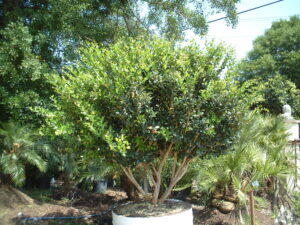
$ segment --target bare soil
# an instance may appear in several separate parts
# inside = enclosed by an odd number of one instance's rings
[[[229,214],[224,214],[217,210],[218,209],[204,207],[200,206],[193,206],[194,225],[240,225],[240,224],[236,217],[235,212],[233,212]],[[272,213],[268,210],[263,209],[265,210],[256,210],[255,213],[256,225],[275,225],[275,221],[272,217]],[[246,223],[249,224],[251,223]]]
[[[92,224],[111,225],[112,223],[110,210],[107,214],[102,216],[76,220],[50,220],[28,221],[24,222],[23,218],[34,217],[54,217],[77,216],[96,214],[103,212],[105,212],[116,204],[119,205],[127,202],[127,196],[124,192],[109,190],[104,194],[97,193],[89,194],[76,189],[65,189],[55,192],[54,196],[55,200],[50,203],[41,203],[29,197],[16,189],[6,188],[1,187],[0,190],[0,225],[15,225],[24,224],[29,225],[33,224],[44,225],[69,224]],[[236,225],[240,224],[237,222],[233,213],[229,214],[221,214],[218,210],[195,205],[193,205],[194,225]],[[269,210],[257,210],[256,215],[257,225],[276,225]]]

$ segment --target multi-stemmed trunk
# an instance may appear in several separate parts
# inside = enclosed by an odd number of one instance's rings
[[[176,152],[173,152],[173,143],[170,143],[161,153],[159,160],[159,164],[158,162],[156,166],[154,163],[144,164],[143,167],[146,173],[150,183],[153,187],[153,194],[146,193],[143,188],[135,178],[133,173],[131,169],[127,167],[122,167],[124,172],[131,182],[142,196],[144,199],[151,200],[152,204],[162,203],[170,196],[173,189],[178,182],[184,175],[187,171],[189,164],[192,159],[185,156],[182,160],[179,160]],[[162,176],[163,170],[167,160],[169,157],[173,157],[172,171],[170,181],[166,188],[162,191]]]

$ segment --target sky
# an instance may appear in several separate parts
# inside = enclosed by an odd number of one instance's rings
[[[258,9],[248,12],[239,15],[239,21],[237,26],[233,28],[227,26],[225,20],[214,22],[209,24],[209,30],[208,34],[207,39],[214,39],[218,42],[224,42],[228,44],[234,48],[236,52],[237,59],[241,59],[246,56],[247,52],[252,49],[252,41],[256,39],[259,36],[263,35],[266,30],[270,28],[273,22],[282,19],[288,20],[290,16],[296,15],[300,15],[300,0],[283,0],[283,1]],[[276,1],[277,0],[241,0],[237,6],[238,12],[253,8]],[[222,17],[222,15],[215,15],[208,20],[210,21]],[[190,32],[189,38],[194,39],[198,39]]]

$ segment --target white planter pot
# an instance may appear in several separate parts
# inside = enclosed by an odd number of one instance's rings
[[[112,212],[113,225],[193,225],[193,218],[192,205],[190,208],[181,212],[175,214],[163,216],[151,217],[127,217],[125,216],[115,214],[117,213]]]

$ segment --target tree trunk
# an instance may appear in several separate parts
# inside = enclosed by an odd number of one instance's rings
[[[253,192],[255,191],[251,190],[249,193],[250,203],[250,209],[251,221],[251,225],[255,225],[255,218],[254,199]]]
[[[188,167],[191,161],[191,159],[189,159],[186,157],[185,157],[182,162],[180,166],[179,166],[177,170],[176,169],[176,168],[173,170],[171,180],[168,187],[159,200],[159,202],[163,202],[170,196],[173,189],[181,178],[186,174]]]
[[[136,200],[138,197],[137,189],[136,188],[132,183],[127,176],[123,175],[121,176],[120,177],[121,185],[130,200]]]
[[[143,188],[145,193],[147,194],[149,191],[149,183],[147,177],[144,177],[143,180]]]
[[[130,181],[136,188],[139,192],[140,193],[141,193],[145,198],[147,194],[146,194],[141,186],[137,181],[134,176],[130,168],[125,167],[121,166],[125,174]]]
[[[177,155],[175,152],[173,156],[174,158],[170,183],[166,189],[162,188],[162,173],[167,159],[170,155],[172,151],[173,143],[169,143],[161,153],[160,160],[156,165],[152,164],[145,164],[143,165],[145,173],[146,173],[145,178],[150,179],[150,183],[152,183],[154,188],[153,195],[151,196],[151,200],[152,204],[162,203],[170,196],[173,189],[180,179],[184,176],[187,171],[189,165],[192,160],[185,156],[178,166]],[[130,168],[122,167],[124,173],[140,194],[142,194],[145,199],[149,199],[150,196],[144,188],[138,183],[133,174]]]

